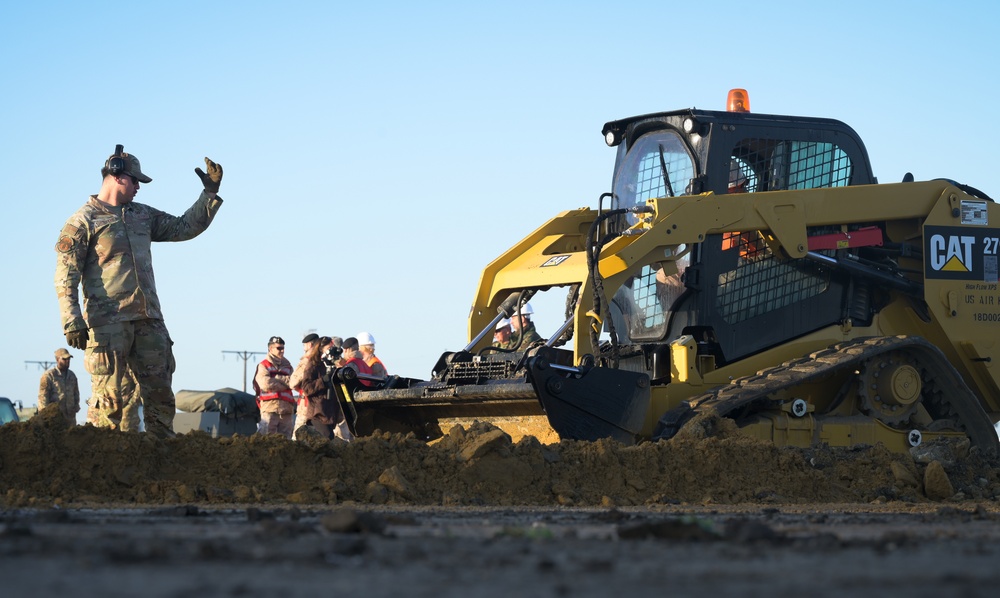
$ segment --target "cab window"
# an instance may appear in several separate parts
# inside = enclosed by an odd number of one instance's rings
[[[645,134],[633,143],[619,165],[613,183],[616,208],[626,208],[644,205],[647,199],[688,195],[690,183],[695,174],[694,162],[685,144],[673,130],[661,130]],[[627,331],[627,337],[632,340],[658,339],[664,334],[667,323],[667,311],[683,289],[682,276],[690,260],[686,256],[677,262],[678,272],[662,280],[662,272],[655,266],[644,266],[641,272],[626,282],[616,293],[613,302],[621,312]],[[635,217],[629,214],[628,224],[635,223]]]
[[[643,135],[629,148],[628,152],[620,164],[614,177],[613,188],[617,207],[626,208],[644,204],[646,200],[659,197],[668,197],[688,194],[688,187],[694,175],[694,162],[686,147],[676,132],[669,130],[662,130]]]

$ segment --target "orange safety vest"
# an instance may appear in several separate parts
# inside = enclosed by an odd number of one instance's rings
[[[257,391],[259,401],[278,400],[283,400],[294,405],[296,402],[293,397],[293,391],[290,389],[267,393],[262,393],[255,379],[254,386]],[[286,368],[284,369],[276,367],[269,360],[265,359],[260,363],[265,366],[269,376],[273,377],[278,374],[287,375],[291,375],[292,372]]]
[[[383,370],[387,373],[387,369],[382,361],[378,357],[373,354],[369,359],[365,361],[372,371],[374,375],[374,363],[377,363],[381,365]]]

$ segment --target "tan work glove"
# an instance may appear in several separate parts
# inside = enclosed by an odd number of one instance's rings
[[[88,337],[88,332],[87,328],[82,330],[70,331],[65,334],[68,344],[72,347],[81,350],[85,350],[87,345]]]
[[[218,193],[223,174],[222,166],[212,161],[207,157],[205,157],[206,166],[208,170],[207,174],[199,168],[194,169],[196,173],[202,181],[205,191],[212,193]]]

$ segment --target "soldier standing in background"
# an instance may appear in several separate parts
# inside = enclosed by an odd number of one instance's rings
[[[205,157],[208,173],[194,169],[205,189],[181,218],[133,201],[141,184],[153,180],[141,171],[139,160],[118,146],[101,168],[102,187],[65,223],[56,245],[57,259],[55,282],[64,332],[70,346],[85,351],[85,367],[92,377],[93,397],[101,426],[128,431],[133,429],[128,410],[138,408],[137,399],[141,396],[146,430],[160,437],[171,437],[176,402],[170,385],[175,365],[170,336],[164,324],[154,282],[151,252],[151,242],[191,240],[209,227],[223,201],[217,196],[223,168]],[[77,294],[82,283],[83,307]]]
[[[52,368],[44,372],[41,378],[38,399],[38,410],[40,411],[53,404],[57,404],[60,412],[72,426],[76,424],[76,415],[80,409],[80,395],[76,376],[69,368],[70,360],[72,356],[66,348],[60,348],[55,351],[56,365]]]
[[[268,341],[268,356],[258,364],[253,382],[254,388],[257,392],[258,403],[261,413],[261,423],[259,432],[263,434],[281,434],[290,439],[292,436],[296,404],[289,382],[293,370],[289,361],[284,357],[285,343],[281,337],[273,336]]]

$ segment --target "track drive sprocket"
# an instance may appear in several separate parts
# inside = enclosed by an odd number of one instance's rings
[[[858,393],[862,409],[887,424],[891,425],[904,423],[914,414],[921,403],[924,386],[922,371],[914,358],[903,351],[898,350],[877,355],[865,361],[859,371],[859,386]]]

